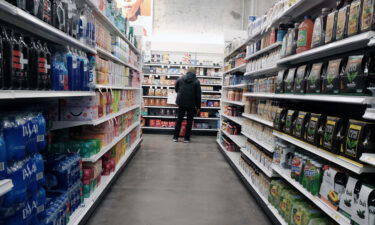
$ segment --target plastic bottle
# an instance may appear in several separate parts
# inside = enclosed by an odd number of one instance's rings
[[[311,47],[312,37],[314,26],[314,22],[312,21],[311,16],[306,16],[305,15],[304,20],[299,26],[298,31],[298,36],[297,47],[296,52],[299,53],[309,50]]]
[[[88,86],[90,90],[94,89],[96,84],[96,62],[95,55],[89,55],[89,73]]]
[[[289,32],[287,43],[286,56],[292,55],[296,53],[297,41],[298,35],[298,31],[299,23],[295,23],[294,26],[294,28],[290,30],[290,34]]]
[[[12,31],[11,29],[9,38],[13,47],[12,56],[12,63],[10,77],[10,88],[13,89],[19,89],[19,80],[22,79],[21,76],[21,66],[20,62],[21,58],[21,47],[18,39],[15,37],[13,29]]]
[[[46,75],[47,83],[45,88],[49,90],[50,89],[51,89],[51,59],[51,53],[48,48],[47,43],[44,43],[43,47],[45,54],[45,60],[46,58],[45,65]]]
[[[78,87],[77,90],[83,91],[84,89],[84,76],[85,78],[84,69],[84,58],[82,52],[78,52],[77,57],[77,62],[78,68],[79,74],[78,72],[77,87]]]
[[[83,60],[84,66],[84,72],[83,85],[83,89],[81,90],[85,91],[89,91],[90,90],[89,86],[90,80],[89,61],[87,58],[85,53],[83,51],[82,53]]]
[[[40,6],[41,2],[41,0],[27,0],[26,3],[26,11],[27,11],[31,14],[35,16],[37,16],[39,13]]]
[[[28,87],[31,89],[37,89],[38,83],[38,51],[34,39],[31,37],[30,36],[27,42],[27,43],[29,47],[29,76]]]
[[[29,71],[29,48],[25,42],[23,38],[23,35],[19,34],[17,36],[18,41],[19,39],[20,51],[20,63],[19,61],[20,67],[20,72],[18,77],[19,78],[14,80],[14,84],[12,86],[16,89],[28,89]]]
[[[5,28],[3,26],[2,29],[2,33],[1,38],[2,36],[3,52],[3,78],[1,82],[0,88],[4,89],[8,89],[10,85],[10,81],[11,75],[13,71],[12,67],[12,63],[13,55],[12,56],[13,50],[13,45],[11,40]]]
[[[286,24],[280,24],[280,25],[277,31],[277,36],[276,41],[278,42],[282,42],[285,35],[287,31],[287,29],[285,25]]]
[[[80,42],[85,43],[86,43],[86,39],[87,21],[85,13],[85,4],[83,8],[80,12],[79,23],[78,38],[77,38]]]
[[[50,88],[50,76],[48,73],[46,66],[49,66],[47,62],[47,53],[40,41],[40,40],[37,41],[38,57],[38,72],[37,70],[38,76],[38,80],[37,89],[40,90],[49,90]]]
[[[69,90],[73,90],[74,88],[74,82],[73,84],[74,79],[73,62],[73,56],[72,52],[71,52],[69,47],[67,48],[66,59],[67,64],[68,78],[68,88]]]
[[[79,89],[80,70],[79,67],[80,63],[79,56],[76,49],[73,49],[72,53],[73,55],[73,86],[73,90],[76,91]]]

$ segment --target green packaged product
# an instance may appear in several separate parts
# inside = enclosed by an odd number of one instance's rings
[[[329,151],[335,154],[339,154],[342,140],[343,140],[346,129],[346,125],[347,125],[345,120],[341,118],[329,116],[325,122],[323,135],[321,139],[321,145],[324,149]]]
[[[346,134],[345,141],[342,146],[341,154],[346,157],[355,160],[359,160],[363,152],[364,153],[375,153],[375,123],[371,123],[362,121],[353,120],[349,120],[349,124],[347,128]]]
[[[281,194],[281,198],[280,203],[278,208],[280,213],[288,224],[289,222],[290,224],[292,212],[292,207],[294,203],[300,202],[305,200],[305,197],[302,195],[297,191],[293,189],[285,189]]]
[[[325,123],[326,117],[321,114],[316,114],[312,113],[308,122],[307,126],[306,131],[304,134],[304,140],[307,142],[319,147],[319,146],[321,135],[319,131],[319,130],[323,131],[323,128]]]
[[[310,221],[314,219],[320,218],[324,218],[324,217],[321,212],[321,211],[316,208],[309,203],[305,201],[303,202],[297,202],[293,204],[292,208],[292,212],[290,224],[293,225],[309,225]]]
[[[371,56],[365,55],[355,55],[353,56],[349,56],[345,71],[341,79],[341,85],[340,92],[346,93],[359,94],[365,94],[368,86],[373,82],[374,70],[374,58],[372,54]]]
[[[341,59],[330,60],[329,62],[325,76],[323,79],[323,86],[322,91],[323,93],[332,94],[337,94],[339,93],[340,85],[340,76],[343,72],[343,71],[345,60]]]
[[[362,4],[361,23],[360,27],[360,31],[363,32],[371,30],[374,30],[375,28],[374,16],[375,0],[363,0]]]
[[[282,108],[278,108],[275,114],[274,121],[273,120],[274,125],[274,129],[281,131],[283,131],[285,123],[285,119],[287,111],[287,110]]]
[[[288,111],[285,118],[285,124],[284,129],[283,129],[285,133],[290,134],[292,134],[292,130],[293,131],[296,118],[297,118],[298,112],[293,110],[288,110]]]
[[[281,193],[282,193],[287,189],[288,189],[286,184],[285,181],[281,180],[272,180],[270,186],[270,193],[268,199],[270,203],[271,204],[275,207],[278,208],[280,204],[281,197]]]
[[[296,68],[292,68],[288,70],[288,75],[285,77],[284,82],[284,89],[285,93],[293,93],[294,91],[294,84],[295,80]]]
[[[276,80],[276,93],[284,93],[284,80],[285,74],[286,74],[288,70],[281,70],[280,72],[279,70]]]
[[[322,83],[322,77],[324,77],[326,72],[327,66],[327,64],[325,63],[318,63],[313,65],[309,74],[307,78],[306,91],[306,93],[314,93],[318,94],[321,93]]]
[[[305,165],[304,170],[303,169],[304,173],[302,180],[302,184],[312,195],[316,196],[319,194],[320,186],[322,179],[323,174],[322,165],[321,163],[317,161],[312,159],[308,159]]]
[[[304,112],[299,112],[297,118],[296,118],[293,130],[293,136],[295,136],[297,138],[302,139],[304,136],[305,131],[308,124],[308,122],[310,118],[310,113]]]
[[[295,77],[294,88],[294,93],[298,93],[302,94],[305,93],[306,89],[306,77],[308,76],[309,70],[306,64],[302,66],[298,67]]]
[[[347,33],[348,36],[352,36],[359,33],[359,29],[361,14],[361,0],[355,0],[357,1],[353,1],[350,5],[349,16],[348,20]]]
[[[97,153],[100,151],[100,140],[98,139],[91,139],[89,140],[69,141],[53,143],[51,147],[51,151],[54,153],[58,154],[65,153],[79,153],[82,158],[88,158]]]

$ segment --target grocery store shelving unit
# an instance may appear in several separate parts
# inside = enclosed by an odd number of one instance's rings
[[[197,75],[196,78],[205,80],[210,82],[206,83],[201,82],[202,91],[202,95],[207,95],[212,94],[221,95],[221,90],[220,90],[222,86],[221,82],[222,76],[207,76]],[[184,64],[164,63],[160,63],[148,62],[143,64],[144,67],[155,67],[164,69],[169,68],[185,69],[193,67],[194,68],[200,68],[220,70],[223,67],[219,65]],[[146,73],[142,74],[146,77],[153,77],[158,78],[161,76],[167,77],[165,78],[170,79],[176,80],[186,74],[178,73],[171,74],[167,73]],[[143,115],[142,117],[145,119],[159,119],[169,121],[173,121],[177,119],[177,115],[156,115]],[[144,92],[149,88],[162,89],[173,89],[176,87],[173,85],[149,84],[142,84],[142,88],[146,89]],[[160,131],[165,131],[167,132],[175,130],[171,127],[153,127],[145,125],[141,128],[145,131],[151,132]],[[194,117],[195,122],[210,122],[211,125],[215,121],[217,124],[220,119],[219,117]],[[146,110],[151,109],[178,109],[178,107],[169,105],[167,106],[155,106],[145,105],[142,107]],[[219,131],[217,128],[206,128],[208,129],[200,128],[194,128],[191,130],[199,133],[206,132],[210,133]],[[167,96],[149,96],[144,94],[142,99],[167,99]],[[201,110],[217,111],[221,109],[220,107],[201,107]],[[202,97],[202,101],[220,101],[220,98],[216,98]],[[213,87],[213,90],[204,90],[204,87]],[[178,52],[171,51],[167,53],[174,54],[178,54]],[[196,53],[196,58],[201,53]]]
[[[75,225],[84,224],[95,208],[100,202],[107,192],[112,184],[117,178],[120,174],[122,170],[129,162],[135,154],[139,148],[143,138],[138,138],[130,147],[126,149],[126,153],[118,163],[114,172],[113,172],[108,176],[103,176],[100,184],[99,185],[90,196],[89,198],[85,199],[83,204],[75,211],[73,213],[70,217],[70,221],[69,221],[68,225]]]
[[[108,51],[97,47],[91,47],[35,17],[3,0],[0,0],[0,17],[3,21],[27,31],[53,43],[65,46],[72,46],[87,53],[97,54],[101,57],[125,66],[135,71],[141,72],[140,67],[126,62],[116,57]],[[88,199],[85,199],[84,203],[71,215],[68,225],[74,225],[83,224],[95,207],[100,201],[113,182],[121,172],[125,165],[128,163],[139,147],[142,141],[140,134],[140,116],[136,121],[121,134],[105,147],[103,147],[99,153],[89,158],[84,158],[83,161],[95,162],[133,130],[137,128],[137,138],[132,145],[127,147],[126,153],[118,163],[115,171],[108,176],[103,176],[100,184]],[[96,91],[54,91],[10,90],[0,90],[0,99],[6,100],[19,99],[41,99],[95,96]],[[140,97],[136,105],[123,109],[116,113],[111,114],[99,119],[90,121],[54,121],[51,130],[55,130],[84,125],[97,125],[113,119],[118,116],[140,107]],[[141,54],[140,50],[132,43],[128,39],[90,0],[84,0],[87,5],[95,15],[95,18],[107,28],[111,34],[122,38],[130,47],[130,49],[140,56]],[[96,85],[95,88],[98,92],[104,89],[109,90],[115,89],[122,90],[134,90],[140,96],[141,85],[134,87],[125,87],[113,85]],[[11,180],[0,180],[0,196],[6,193],[12,189],[13,185]]]
[[[250,177],[241,167],[239,163],[240,157],[240,153],[236,152],[230,152],[226,150],[219,140],[217,140],[218,145],[220,150],[229,163],[233,169],[241,179],[250,192],[251,192],[257,201],[264,210],[269,217],[273,222],[274,224],[287,225],[286,221],[285,221],[274,207],[269,202],[267,198],[261,192],[253,183]]]
[[[354,50],[363,50],[369,47],[375,46],[375,32],[370,31],[338,41],[297,54],[280,59],[273,66],[255,71],[244,73],[250,80],[261,76],[265,77],[276,74],[280,70],[289,66],[297,66],[307,62],[312,63],[347,54]],[[255,165],[261,171],[269,177],[280,177],[285,180],[319,208],[333,220],[339,224],[350,224],[350,220],[338,211],[334,210],[316,196],[314,196],[309,192],[299,183],[290,177],[290,170],[282,168],[274,164],[268,170],[243,148],[240,148],[240,152],[228,152],[218,139],[219,148],[237,173],[244,181],[257,199],[262,199],[263,197],[257,189],[252,184],[250,179],[238,164],[238,161],[241,154]],[[281,100],[284,102],[316,102],[341,104],[357,106],[368,106],[363,118],[371,120],[375,120],[375,94],[371,96],[329,95],[297,94],[254,93],[253,93],[247,92],[242,95],[246,98]],[[364,154],[360,159],[362,163],[357,162],[332,153],[312,145],[286,134],[274,130],[272,136],[287,142],[330,162],[351,172],[356,174],[371,173],[375,173],[375,154]],[[302,15],[309,15],[311,9],[325,7],[329,4],[333,4],[333,1],[316,0],[318,1],[300,0],[274,20],[268,28],[283,23],[301,18]],[[222,119],[230,120],[242,126],[244,120],[249,120],[271,128],[273,128],[273,122],[263,119],[260,115],[243,113],[241,117],[234,117],[222,115]],[[262,30],[252,35],[243,43],[226,55],[224,59],[227,60],[234,56],[238,53],[242,52],[248,43],[253,43],[263,37],[265,30]],[[271,153],[274,151],[272,144],[263,142],[243,131],[242,134],[250,141],[255,143]],[[252,54],[248,55],[246,59],[251,60],[263,54],[280,47],[281,43],[276,43],[268,47]],[[266,212],[270,212],[274,217],[278,218],[278,223],[285,223],[276,210],[271,205],[271,208],[264,207]],[[242,147],[231,135],[227,135],[225,131],[221,131],[221,135],[227,137],[233,141],[237,146]],[[236,88],[234,84],[222,88]],[[235,68],[227,72],[229,73],[240,70]],[[263,199],[263,202],[267,203],[267,199]],[[242,84],[236,87],[242,88]],[[253,84],[245,84],[250,86]],[[375,92],[370,88],[371,92]]]
[[[333,209],[324,202],[317,196],[312,195],[312,194],[305,189],[300,183],[293,179],[290,175],[291,171],[287,169],[285,169],[275,165],[273,165],[272,168],[275,171],[283,178],[299,191],[306,197],[312,201],[317,207],[321,209],[336,222],[341,225],[350,225],[350,220],[342,214],[337,211]]]

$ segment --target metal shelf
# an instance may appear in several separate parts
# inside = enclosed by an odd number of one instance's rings
[[[226,131],[221,129],[221,132],[235,143],[238,147],[243,148],[241,147],[245,147],[245,143],[247,142],[246,136],[245,138],[243,135],[232,135],[230,134]]]
[[[95,120],[81,121],[55,121],[53,122],[51,130],[55,130],[73,127],[85,125],[91,125],[95,126],[102,123],[133,110],[140,107],[138,104],[121,110],[119,112],[110,114],[101,118]]]
[[[237,72],[245,72],[247,64],[245,63],[237,67],[231,69],[223,73],[226,74]]]
[[[140,88],[138,87],[123,87],[119,86],[105,85],[96,85],[96,89],[112,89],[127,90],[140,90]]]
[[[55,98],[76,97],[95,96],[95,92],[89,91],[52,91],[54,90],[46,91],[42,91],[22,90],[0,90],[0,99],[16,99],[37,98]]]
[[[223,114],[220,115],[222,116],[238,124],[238,125],[242,125],[244,121],[242,117],[234,117]]]
[[[246,57],[245,60],[248,60],[256,57],[262,54],[267,53],[267,52],[275,49],[281,46],[282,44],[282,42],[277,42],[267,47],[252,54]]]
[[[221,101],[224,103],[236,105],[243,106],[245,105],[245,103],[237,101],[231,101],[222,99]]]
[[[100,152],[88,158],[82,158],[82,161],[85,162],[95,162],[100,159],[100,158],[119,142],[127,135],[138,126],[141,124],[139,123],[141,122],[137,121],[129,127],[122,133],[117,137],[114,138],[111,143],[108,144],[101,149]]]
[[[260,117],[259,115],[255,114],[251,114],[243,113],[242,116],[249,119],[260,123],[267,126],[272,127],[273,127],[273,122],[271,121],[266,120]]]
[[[265,143],[259,140],[247,133],[243,131],[241,133],[246,137],[256,143],[263,148],[271,153],[275,152],[274,151],[274,148],[270,145],[267,143]]]
[[[315,94],[317,95],[309,94],[285,94],[263,93],[244,93],[243,95],[247,97],[269,98],[276,99],[298,100],[309,101],[329,102],[336,103],[358,104],[368,104],[375,103],[375,97],[369,96],[353,96],[331,95],[325,95]]]
[[[326,204],[318,197],[313,195],[304,188],[300,183],[295,180],[291,178],[290,173],[292,171],[279,167],[281,166],[272,165],[273,170],[275,171],[306,197],[311,200],[314,204],[335,221],[339,224],[342,225],[350,225],[350,219],[347,218],[342,214],[338,211],[335,210]]]
[[[129,149],[127,149],[125,154],[116,165],[116,170],[107,176],[102,176],[101,182],[95,189],[88,199],[86,198],[81,206],[74,211],[70,218],[68,225],[79,225],[88,214],[100,200],[106,189],[110,186],[114,179],[131,158],[131,156],[135,154],[135,150],[140,144],[143,138],[139,138],[138,140],[133,143]]]
[[[163,88],[173,88],[174,90],[175,86],[173,85],[156,85],[158,84],[151,85],[143,84],[140,86],[144,87],[148,87]]]
[[[219,140],[217,140],[217,142],[220,147],[221,152],[224,154],[232,167],[242,179],[245,183],[246,182],[251,189],[251,191],[255,196],[256,194],[256,199],[260,200],[263,206],[268,210],[270,214],[276,221],[278,223],[282,225],[287,225],[287,224],[283,218],[279,213],[274,206],[269,203],[266,197],[264,197],[256,186],[252,183],[251,179],[241,167],[239,164],[240,157],[240,153],[236,152],[230,152],[225,149],[221,144]]]
[[[310,144],[283,133],[274,130],[273,134],[277,137],[288,142],[297,146],[318,156],[336,164],[353,172],[357,174],[368,173],[374,173],[375,171],[375,167],[365,165],[346,158],[342,156],[334,154]]]
[[[374,46],[375,42],[375,31],[370,31],[365,33],[360,34],[338,41],[325,45],[297,54],[280,59],[277,63],[278,65],[283,66],[294,65],[321,59],[323,58],[337,55],[338,56],[341,54],[356,50],[362,49]]]
[[[271,178],[275,177],[279,177],[277,173],[275,173],[273,169],[270,170],[268,169],[257,160],[250,154],[245,150],[242,148],[241,147],[241,152],[251,161],[266,175]]]
[[[0,180],[0,197],[5,194],[9,192],[13,187],[13,185],[12,180],[8,179],[2,179],[4,180]]]
[[[231,56],[236,52],[240,50],[245,47],[250,40],[248,39],[246,40],[242,43],[236,47],[228,54],[224,57],[224,60]]]
[[[204,65],[200,65],[184,64],[173,64],[157,63],[144,63],[144,66],[153,66],[168,67],[181,67],[179,68],[186,67],[184,68],[188,67],[203,68],[222,69],[222,66]]]
[[[147,127],[142,127],[142,129],[149,130],[173,130],[176,128],[172,127],[149,127],[145,126]],[[210,129],[196,128],[192,128],[192,131],[199,131],[212,132],[216,132],[219,130],[217,129]]]
[[[144,106],[144,108],[165,108],[174,109],[178,109],[178,107],[176,106]],[[201,107],[201,109],[213,109],[217,110],[221,108],[219,107]]]
[[[180,77],[184,75],[185,74],[144,74],[144,76],[167,76],[168,78],[171,77]],[[221,77],[217,76],[204,76],[198,75],[195,77],[199,78],[208,79],[222,79]]]
[[[139,49],[135,47],[133,43],[129,41],[127,37],[113,24],[111,20],[110,20],[93,4],[91,0],[85,0],[85,2],[93,11],[97,16],[96,19],[98,19],[105,24],[102,25],[104,25],[114,34],[121,37],[121,38],[125,40],[125,42],[129,44],[130,48],[137,54],[140,55],[141,53]]]
[[[63,32],[28,13],[19,8],[18,8],[3,0],[0,0],[0,15],[1,19],[11,24],[26,30],[32,33],[50,41],[57,43],[64,46],[71,45],[84,51],[91,53],[96,54],[95,48],[87,46],[87,45],[70,36]]]
[[[110,52],[106,50],[99,47],[97,47],[97,53],[105,58],[110,60],[121,64],[134,70],[141,72],[141,69],[134,66],[122,60],[115,56]]]
[[[144,98],[153,98],[166,99],[169,97],[165,96],[141,96]],[[222,99],[208,98],[201,98],[201,100],[208,100],[215,101],[219,101]]]
[[[157,116],[151,115],[145,115],[141,117],[146,118],[154,118],[169,119],[175,119],[178,117],[176,116],[161,116],[155,115]],[[220,120],[220,118],[210,118],[198,117],[194,117],[194,120]],[[186,117],[183,118],[186,119]]]
[[[253,76],[268,75],[279,71],[281,69],[275,65],[275,66],[265,68],[255,71],[247,72],[243,75],[246,76]]]
[[[202,90],[202,93],[215,94],[221,94],[221,91],[208,91]]]
[[[236,89],[234,88],[242,89],[247,87],[247,84],[236,84],[238,85],[234,85],[222,86],[222,88],[226,88],[230,89],[231,88]]]

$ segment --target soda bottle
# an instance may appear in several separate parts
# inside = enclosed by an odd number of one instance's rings
[[[20,50],[20,59],[19,57],[20,63],[19,61],[20,67],[20,73],[17,75],[19,75],[14,81],[14,85],[11,85],[16,89],[28,89],[29,71],[29,60],[28,62],[29,56],[29,48],[25,42],[22,34],[18,34],[17,37],[18,35],[17,39],[19,40]]]
[[[5,28],[6,27],[2,27],[2,36],[1,34],[2,41],[2,45],[3,49],[2,54],[3,54],[2,65],[3,71],[0,86],[1,89],[8,89],[10,85],[10,80],[12,72],[13,46],[12,42]]]
[[[21,46],[19,42],[15,36],[13,30],[11,30],[10,33],[10,39],[13,47],[12,56],[12,70],[10,76],[10,89],[19,89],[20,87],[19,82],[18,82],[21,78]]]
[[[29,79],[28,84],[29,88],[33,90],[37,89],[39,81],[38,80],[38,50],[35,42],[33,38],[31,37],[29,37],[27,41],[27,43],[29,47]]]
[[[65,8],[63,2],[60,0],[55,0],[53,1],[52,10],[52,25],[58,29],[64,32],[66,32],[66,23],[67,11],[65,11]]]
[[[79,73],[80,73],[79,67],[80,63],[79,61],[79,57],[76,50],[74,48],[72,52],[73,56],[73,90],[75,91],[79,89],[79,81],[80,77]]]
[[[47,85],[46,89],[51,89],[51,54],[48,48],[47,43],[44,43],[43,48],[45,53],[46,63],[45,61],[45,66],[47,77],[46,76],[47,81]]]
[[[87,38],[86,33],[88,36],[88,29],[87,25],[88,25],[87,19],[85,13],[85,9],[86,7],[84,6],[81,11],[80,13],[79,22],[78,36],[78,40],[83,43],[86,43]]]
[[[78,90],[83,91],[84,91],[85,83],[85,60],[82,52],[79,52],[78,56],[79,66],[78,84]]]
[[[38,56],[38,63],[37,80],[38,78],[37,89],[40,90],[48,90],[50,86],[50,76],[46,73],[48,72],[46,67],[50,65],[47,65],[47,57],[46,59],[47,54],[44,49],[40,41],[41,40],[38,40],[36,45]]]
[[[38,16],[39,15],[39,11],[41,3],[42,0],[27,0],[26,3],[26,11],[35,16]]]

